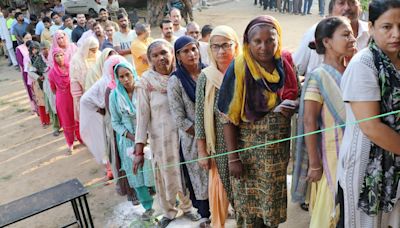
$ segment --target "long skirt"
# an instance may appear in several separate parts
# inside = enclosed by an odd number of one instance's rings
[[[244,168],[241,180],[231,177],[231,181],[234,198],[234,205],[236,212],[236,218],[238,227],[257,227],[263,224],[269,227],[276,227],[281,223],[286,222],[287,210],[287,185],[286,181],[287,167],[290,155],[290,142],[286,141],[265,146],[241,152],[239,155]],[[271,112],[262,119],[253,123],[241,123],[239,126],[239,136],[238,145],[240,149],[290,137],[290,120],[279,113],[275,113]]]

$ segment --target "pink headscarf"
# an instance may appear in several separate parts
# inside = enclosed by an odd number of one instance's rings
[[[77,48],[75,44],[74,43],[70,43],[69,40],[68,35],[62,30],[58,30],[54,33],[53,37],[52,46],[53,50],[56,48],[63,49],[66,63],[70,63],[70,59],[72,58],[73,54],[77,52]],[[66,48],[61,48],[58,43],[58,41],[59,39],[66,44],[65,47]],[[52,64],[53,60],[52,59],[54,55],[51,52],[50,55],[50,61]]]
[[[52,52],[53,66],[50,72],[49,76],[50,80],[54,81],[57,87],[57,90],[65,91],[69,91],[70,86],[69,69],[69,65],[66,61],[65,64],[65,71],[62,71],[59,65],[55,60],[55,56],[60,53],[64,53],[63,49],[57,47],[52,49]]]
[[[113,89],[117,86],[116,85],[114,74],[114,67],[118,64],[122,62],[127,62],[127,61],[123,56],[117,55],[112,55],[105,61],[103,69],[103,76],[104,78],[107,82],[107,87],[111,89]]]

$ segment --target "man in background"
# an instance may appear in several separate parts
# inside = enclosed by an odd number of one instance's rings
[[[12,30],[13,36],[14,34],[17,40],[18,44],[19,45],[23,43],[24,43],[23,38],[23,36],[26,32],[28,25],[28,23],[24,21],[24,17],[22,13],[18,12],[15,15],[17,22],[17,23],[13,25]]]
[[[170,20],[172,21],[173,27],[173,34],[178,38],[185,35],[186,31],[186,27],[185,29],[181,24],[182,19],[180,10],[176,8],[172,8],[170,12]]]
[[[72,33],[74,28],[73,19],[71,15],[69,15],[67,14],[62,17],[63,22],[63,26],[60,28],[65,31],[65,32],[68,36],[70,41],[72,41]]]
[[[119,54],[125,57],[130,63],[134,64],[133,59],[133,57],[131,53],[131,45],[132,41],[136,38],[136,32],[133,30],[131,30],[130,23],[127,16],[123,14],[119,14],[117,18],[118,18],[118,22],[120,30],[120,31],[115,32],[113,36],[113,44],[114,48],[118,53]]]
[[[177,39],[177,37],[173,35],[173,25],[171,21],[167,19],[163,19],[160,24],[160,28],[162,33],[162,39],[164,39],[170,43],[171,43],[172,46],[174,46],[174,44]]]
[[[99,21],[104,30],[105,30],[105,26],[108,24],[112,24],[114,27],[115,31],[119,31],[119,27],[118,24],[110,20],[109,19],[109,14],[107,10],[103,8],[101,10],[100,8],[99,15]]]
[[[86,26],[86,18],[84,14],[77,14],[77,25],[73,30],[71,34],[71,38],[72,42],[77,43],[80,38],[81,38],[82,34],[88,30]]]
[[[50,26],[50,30],[51,36],[53,36],[55,32],[61,28],[63,24],[62,23],[62,19],[59,14],[60,13],[54,12],[51,14],[51,19],[52,19],[54,24],[52,24],[51,28]]]

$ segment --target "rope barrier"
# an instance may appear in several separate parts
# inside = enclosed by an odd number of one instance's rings
[[[333,130],[335,129],[344,127],[348,125],[353,125],[375,119],[381,118],[386,116],[400,113],[400,109],[396,111],[389,112],[382,114],[378,115],[352,122],[347,122],[343,124],[318,130],[300,135],[293,136],[286,138],[265,143],[249,147],[223,153],[211,155],[207,157],[199,158],[187,161],[171,164],[164,165],[155,169],[165,169],[179,166],[196,162],[203,160],[224,156],[235,153],[240,153],[254,149],[279,143],[288,141],[307,136],[324,132]],[[129,176],[131,175],[126,175],[107,181],[93,184],[86,186],[89,189],[91,189],[118,181],[118,180]],[[154,169],[150,169],[146,170],[142,170],[138,172],[142,173],[155,171]]]

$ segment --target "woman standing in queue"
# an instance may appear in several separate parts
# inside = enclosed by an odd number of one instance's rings
[[[223,120],[217,107],[219,92],[225,73],[232,60],[241,53],[241,49],[240,42],[236,33],[231,27],[225,26],[217,26],[212,31],[210,37],[209,46],[210,66],[204,69],[198,79],[196,89],[195,131],[197,142],[199,158],[207,157],[211,155],[223,153],[227,151],[223,133]],[[233,204],[227,156],[221,156],[216,158],[203,160],[199,161],[201,167],[209,171],[209,182],[208,189],[211,217],[211,227],[224,227],[226,218],[228,217],[228,211],[229,201]]]
[[[69,64],[65,62],[64,52],[61,48],[56,48],[52,50],[53,58],[53,66],[49,74],[49,80],[51,87],[52,91],[56,94],[56,107],[58,116],[60,120],[61,125],[64,131],[64,135],[67,143],[68,149],[67,155],[71,155],[73,150],[73,145],[75,137],[82,143],[79,133],[79,128],[75,124],[73,108],[73,101],[70,89]]]
[[[400,125],[399,112],[355,124],[347,125],[344,134],[339,156],[338,167],[339,195],[343,195],[341,201],[344,206],[344,227],[363,228],[400,227],[400,144]],[[346,113],[346,121],[351,123],[378,115],[400,110],[400,0],[373,0],[369,6],[369,31],[371,35],[371,40],[367,48],[363,49],[352,58],[343,75],[341,87]]]
[[[134,95],[135,85],[135,79],[137,79],[137,73],[130,64],[126,62],[122,62],[114,67],[114,75],[116,83],[116,87],[109,96],[111,120],[112,126],[116,133],[116,139],[119,155],[121,162],[121,168],[125,171],[130,186],[135,189],[136,196],[146,211],[142,214],[142,220],[150,220],[151,217],[154,211],[152,208],[153,204],[153,196],[151,196],[148,187],[154,187],[154,179],[151,170],[150,160],[144,159],[144,163],[143,168],[139,168],[133,169],[133,159],[137,156],[143,156],[134,152],[136,125],[136,99]]]
[[[224,124],[224,135],[228,151],[233,151],[285,138],[290,136],[290,118],[294,111],[279,104],[285,100],[296,100],[298,93],[298,84],[290,54],[282,51],[281,28],[275,18],[268,16],[259,16],[251,21],[245,29],[243,47],[243,54],[237,57],[227,69],[220,91],[218,105],[219,109],[225,116],[228,122]],[[286,173],[290,155],[289,141],[288,141],[251,149],[240,153],[233,153],[228,155],[229,170],[232,177],[231,181],[237,225],[241,227],[277,227],[286,220],[287,192]]]
[[[183,36],[176,40],[174,46],[176,62],[176,71],[173,72],[168,82],[168,99],[172,115],[179,129],[180,147],[179,153],[181,162],[194,160],[198,158],[197,144],[195,140],[195,99],[197,79],[204,67],[201,61],[200,54],[197,41],[191,37],[187,36]],[[208,197],[208,172],[200,167],[199,163],[193,162],[181,166],[184,180],[184,188],[189,190],[185,194],[189,194],[190,198],[194,207],[198,209],[198,214],[193,214],[192,220],[199,220],[201,215],[203,225],[209,224],[210,211]]]

